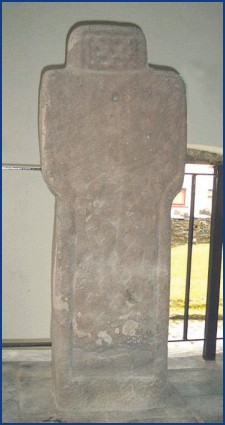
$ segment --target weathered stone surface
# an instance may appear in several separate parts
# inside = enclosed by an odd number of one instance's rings
[[[145,39],[141,30],[133,25],[83,25],[75,27],[68,38],[66,67],[47,69],[42,75],[40,95],[40,144],[43,177],[56,198],[55,222],[53,248],[52,307],[52,323],[54,395],[58,408],[67,412],[134,411],[158,407],[162,404],[166,388],[167,370],[167,348],[170,258],[170,211],[172,200],[181,187],[183,179],[186,142],[186,110],[184,84],[176,72],[148,67],[147,63]]]

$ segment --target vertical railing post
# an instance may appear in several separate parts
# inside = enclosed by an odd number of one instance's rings
[[[212,208],[211,229],[208,276],[208,282],[207,295],[206,308],[205,331],[203,354],[203,358],[206,360],[215,360],[216,352],[216,342],[218,318],[220,282],[221,268],[222,250],[222,233],[223,235],[222,208],[223,194],[222,179],[223,173],[221,164],[215,168],[215,172],[213,190]]]
[[[194,218],[195,198],[196,180],[196,176],[194,173],[192,176],[191,197],[190,214],[189,223],[188,244],[187,264],[186,283],[185,298],[184,315],[183,340],[187,340],[188,326],[189,303],[190,293],[191,270],[192,258],[193,237],[194,223]]]

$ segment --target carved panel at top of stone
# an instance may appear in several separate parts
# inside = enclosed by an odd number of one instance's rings
[[[146,66],[147,61],[146,46],[145,39],[142,32],[137,26],[109,25],[80,25],[70,35],[68,45],[67,64],[78,68],[103,71],[112,70],[122,71],[125,70],[139,69]]]
[[[56,197],[56,212],[53,251],[53,303],[52,324],[54,388],[57,406],[68,411],[101,411],[146,409],[160,405],[166,388],[170,255],[170,207],[174,197],[182,185],[186,147],[186,106],[184,84],[178,72],[147,66],[145,36],[136,25],[84,24],[75,27],[68,37],[66,66],[46,70],[42,76],[40,96],[40,139],[42,170],[45,181]]]

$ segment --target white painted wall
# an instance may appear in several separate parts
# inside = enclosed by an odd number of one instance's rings
[[[188,145],[205,148],[220,153],[222,149],[222,3],[179,3],[107,2],[60,2],[11,2],[2,4],[3,10],[3,162],[8,163],[39,164],[39,153],[37,123],[38,99],[38,91],[41,69],[47,65],[63,63],[65,55],[65,42],[68,31],[74,23],[84,20],[109,20],[137,23],[143,30],[147,39],[149,63],[171,66],[178,70],[186,82],[188,111]],[[4,235],[3,280],[3,338],[48,338],[50,334],[50,273],[51,261],[50,257],[53,220],[53,198],[38,172],[12,171],[4,171],[4,199],[3,222]]]

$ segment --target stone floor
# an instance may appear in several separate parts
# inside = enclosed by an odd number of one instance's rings
[[[222,340],[217,340],[217,358],[215,362],[204,361],[202,357],[203,341],[173,342],[168,344],[169,363],[168,386],[168,397],[165,408],[142,412],[137,415],[116,413],[110,413],[104,416],[96,414],[91,417],[86,415],[77,417],[76,422],[97,423],[95,422],[162,423],[214,423],[222,422],[222,355],[223,345]],[[46,349],[3,349],[3,423],[30,423],[67,422],[63,418],[56,414],[51,394],[51,349]],[[204,321],[189,320],[189,338],[203,338],[204,332]],[[169,340],[182,339],[182,320],[171,320],[169,330]],[[222,321],[218,322],[218,337],[222,337]]]
[[[130,412],[126,414],[117,412],[100,415],[85,415],[77,417],[75,421],[66,421],[70,423],[95,423],[99,422],[124,423],[222,423],[222,345],[221,340],[218,344],[216,361],[203,361],[202,356],[202,342],[191,343],[169,343],[168,397],[164,409],[155,409],[134,414]],[[56,422],[66,423],[65,419],[56,414],[51,393],[51,353],[50,349],[28,350],[9,350],[3,350],[3,423],[41,423]]]

